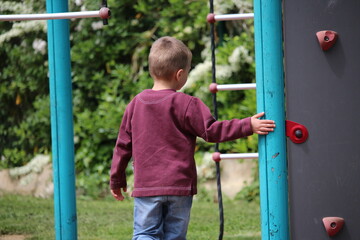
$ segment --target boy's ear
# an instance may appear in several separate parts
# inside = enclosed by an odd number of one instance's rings
[[[184,70],[183,69],[179,69],[176,73],[175,77],[176,75],[176,79],[177,81],[181,79],[181,77],[184,72]]]

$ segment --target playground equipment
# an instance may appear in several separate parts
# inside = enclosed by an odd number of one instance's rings
[[[100,10],[96,11],[92,11],[72,12],[52,13],[36,14],[29,14],[7,15],[0,15],[0,21],[15,21],[34,20],[42,20],[63,19],[84,18],[88,18],[99,17],[103,19],[107,19],[109,18],[111,14],[109,8],[103,6]]]
[[[360,101],[359,60],[360,47],[357,40],[360,35],[359,29],[354,27],[359,21],[359,15],[360,5],[358,1],[332,1],[308,0],[304,1],[286,0],[284,4],[284,39],[286,87],[286,108],[287,118],[298,122],[307,127],[309,134],[308,140],[302,144],[288,143],[289,200],[291,239],[339,239],[343,240],[354,239],[359,239],[360,230],[358,217],[360,216],[359,199],[360,194],[358,185],[360,181],[359,140],[360,129],[357,121],[360,117],[357,105]]]
[[[252,19],[254,18],[254,14],[252,13],[236,14],[232,14],[216,15],[212,12],[207,16],[207,21],[210,23],[214,23],[217,21],[224,21],[239,20],[248,19]]]
[[[284,15],[283,25],[281,19],[281,1],[254,2],[256,70],[256,81],[258,112],[265,111],[268,119],[275,119],[277,126],[275,133],[259,139],[259,164],[261,205],[262,239],[329,239],[333,237],[337,239],[351,239],[359,234],[358,222],[357,218],[360,214],[359,201],[359,189],[353,184],[360,181],[359,169],[360,165],[357,147],[360,130],[358,126],[359,112],[355,110],[360,99],[360,91],[358,60],[359,46],[356,41],[360,31],[350,28],[349,23],[357,23],[360,5],[356,2],[299,1],[284,1],[283,11]],[[210,87],[213,94],[220,90],[240,90],[238,86],[218,86],[214,84]],[[236,156],[227,157],[226,154],[214,153],[214,160],[236,158]],[[284,44],[286,85],[283,80],[283,62],[282,44]],[[212,24],[220,18],[212,15],[207,18]],[[286,96],[286,118],[296,121],[285,120],[284,96]],[[287,177],[289,181],[289,197],[287,193]],[[289,138],[286,151],[285,135]],[[284,25],[284,36],[280,30]]]
[[[219,85],[215,83],[211,83],[209,87],[210,92],[215,93],[219,91],[232,90],[243,90],[252,89],[256,89],[256,85],[255,83],[243,84],[227,84]]]
[[[360,163],[357,148],[357,137],[360,133],[357,121],[360,117],[356,104],[360,102],[358,74],[360,69],[357,67],[359,47],[357,43],[359,32],[350,28],[349,23],[357,23],[360,5],[355,1],[350,2],[310,0],[304,1],[284,0],[284,9],[281,0],[270,1],[262,0],[254,0],[254,14],[236,15],[214,15],[212,3],[208,20],[212,25],[213,35],[215,21],[240,20],[255,17],[256,84],[245,85],[241,84],[217,85],[215,77],[210,88],[216,103],[216,91],[256,89],[258,112],[265,112],[268,119],[275,120],[277,126],[274,133],[259,137],[259,153],[220,154],[217,146],[214,155],[218,175],[220,160],[246,158],[259,158],[262,240],[285,240],[290,239],[327,239],[334,236],[338,239],[352,239],[359,234],[357,216],[360,216],[359,199],[359,191],[354,183],[360,182]],[[55,219],[56,239],[77,239],[74,156],[70,62],[69,30],[68,21],[60,18],[81,17],[100,17],[106,19],[99,11],[92,11],[83,15],[68,13],[67,0],[46,0],[48,14],[36,16],[42,19],[57,18],[48,22],[48,34],[52,136],[53,151]],[[35,16],[1,16],[1,21],[26,20]],[[284,61],[286,77],[286,117],[297,122],[285,120],[284,83]],[[220,210],[220,240],[223,232],[223,216]],[[213,65],[215,65],[214,43],[212,44]],[[283,37],[282,9],[284,13],[284,42]],[[288,197],[288,169],[290,190]],[[110,11],[105,9],[104,11],[110,17]],[[285,48],[285,60],[283,54],[283,44]],[[286,135],[291,140],[286,143]],[[218,181],[220,191],[222,184]],[[288,212],[290,208],[290,222]],[[219,199],[221,204],[221,193]]]
[[[265,4],[260,0],[255,0],[255,17],[257,60],[257,74],[258,78],[256,86],[258,98],[258,111],[266,111],[267,117],[277,122],[277,130],[267,138],[260,138],[259,158],[261,176],[265,176],[261,180],[262,204],[262,224],[263,240],[273,235],[273,239],[288,239],[287,228],[287,189],[285,161],[284,107],[282,95],[283,78],[282,57],[281,22],[281,1],[275,1]],[[67,1],[61,0],[46,0],[48,14],[33,16],[24,15],[2,18],[3,21],[38,19],[57,19],[48,21],[48,35],[50,82],[51,116],[53,153],[55,218],[56,239],[77,239],[75,183],[73,131],[72,112],[72,100],[70,58],[69,30],[68,21],[61,18],[82,17],[101,17],[106,19],[106,15],[101,14],[101,10],[82,15],[78,13],[74,14],[66,13],[68,9]],[[253,14],[242,15],[220,16],[213,15],[213,21],[240,19],[252,18]],[[215,90],[224,90],[230,88],[217,85]],[[266,35],[267,44],[263,44],[263,35]],[[220,154],[219,157],[224,159],[230,156]],[[110,15],[110,11],[105,9],[104,12]],[[217,162],[217,169],[219,174],[219,162]],[[216,94],[214,98],[216,103]]]
[[[275,239],[289,239],[287,177],[286,152],[285,118],[284,101],[284,88],[282,38],[282,9],[280,0],[268,2],[261,0],[254,0],[254,13],[245,14],[215,15],[213,12],[213,1],[210,0],[210,13],[207,18],[208,21],[211,25],[212,47],[213,82],[210,86],[210,90],[213,94],[214,114],[217,119],[216,94],[217,90],[237,90],[252,89],[256,88],[257,98],[257,108],[258,112],[265,112],[267,119],[275,120],[277,126],[274,132],[266,136],[259,136],[259,154],[255,153],[230,155],[219,153],[218,145],[215,146],[215,152],[212,157],[216,162],[220,217],[220,229],[219,240],[223,239],[222,238],[224,226],[223,217],[219,163],[220,159],[233,159],[246,158],[258,156],[259,162],[261,211],[262,233],[262,240]],[[215,77],[214,24],[216,21],[239,20],[255,18],[255,44],[256,66],[256,84],[248,85],[217,85]]]
[[[73,240],[77,239],[77,221],[76,206],[75,183],[74,147],[73,124],[72,101],[71,71],[70,58],[69,24],[67,18],[102,17],[104,24],[107,24],[107,20],[110,16],[110,11],[107,7],[107,1],[103,0],[102,7],[99,11],[82,12],[68,13],[68,1],[60,0],[46,0],[47,14],[36,14],[32,15],[28,14],[16,15],[0,15],[0,21],[10,21],[57,19],[48,21],[48,46],[50,81],[51,126],[52,140],[52,153],[53,169],[54,191],[55,224],[56,240]]]

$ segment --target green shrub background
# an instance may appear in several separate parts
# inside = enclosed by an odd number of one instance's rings
[[[147,57],[152,42],[160,37],[168,35],[173,36],[185,42],[193,53],[192,69],[184,92],[201,98],[212,109],[211,95],[207,88],[211,82],[211,60],[209,28],[206,18],[209,10],[208,1],[202,0],[135,0],[107,1],[112,13],[108,26],[102,26],[102,21],[98,19],[79,19],[69,21],[70,27],[74,125],[75,159],[78,190],[84,195],[95,197],[103,196],[107,191],[112,153],[123,112],[128,102],[140,91],[152,87],[152,81],[149,75]],[[25,22],[0,22],[0,169],[22,166],[37,154],[51,154],[50,116],[46,21],[29,21]],[[216,39],[217,79],[219,84],[255,82],[253,20],[216,23]],[[217,96],[219,104],[219,119],[244,118],[256,113],[255,90],[248,91],[232,91],[220,92]],[[45,0],[34,0],[16,1],[2,1],[1,14],[12,14],[45,12]],[[252,12],[252,4],[249,0],[238,1],[220,0],[215,2],[215,12],[220,14],[244,12]],[[220,148],[222,152],[257,152],[257,136],[252,136],[248,138],[222,144]],[[69,11],[95,10],[100,8],[100,0],[76,0],[69,3]],[[201,165],[205,153],[213,151],[213,146],[199,139],[195,160]]]

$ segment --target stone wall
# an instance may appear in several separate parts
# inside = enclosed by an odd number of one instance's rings
[[[46,155],[38,155],[31,160],[28,164],[24,166],[11,169],[0,170],[0,193],[18,194],[25,195],[30,195],[43,198],[48,198],[53,196],[52,168],[52,165],[50,160],[50,156]]]
[[[44,198],[48,198],[52,197],[54,188],[52,179],[53,171],[50,156],[46,155],[38,155],[26,165],[21,167],[10,169],[0,170],[0,194],[5,193],[27,195]],[[235,197],[237,193],[241,191],[243,187],[253,182],[253,172],[256,167],[256,163],[251,160],[245,160],[241,162],[237,160],[225,160],[221,162],[221,170],[222,189],[224,194],[231,199]],[[199,186],[215,192],[217,187],[215,179],[216,177],[215,170],[215,165],[210,154],[204,158],[206,160],[203,164],[197,167],[199,178],[208,179],[207,181]],[[131,190],[133,181],[129,180],[129,191]]]

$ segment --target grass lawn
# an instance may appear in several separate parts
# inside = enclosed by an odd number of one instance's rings
[[[129,200],[122,202],[117,202],[114,200],[105,199],[100,201],[86,200],[77,200],[78,234],[78,240],[130,240],[132,235],[132,230],[133,202]],[[0,197],[0,238],[4,235],[13,235],[20,234],[30,236],[28,239],[33,239],[46,240],[55,239],[54,224],[53,203],[52,199],[39,199],[31,197],[4,195]],[[260,230],[259,207],[256,203],[251,203],[236,201],[226,201],[224,204],[225,222],[224,239],[251,240],[260,240]],[[218,239],[219,230],[218,215],[218,207],[217,203],[198,201],[194,201],[191,215],[191,219],[188,234],[188,240],[214,240]]]

